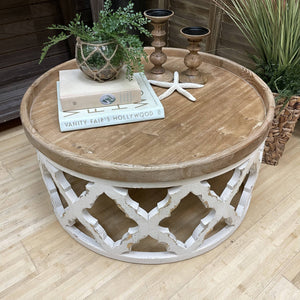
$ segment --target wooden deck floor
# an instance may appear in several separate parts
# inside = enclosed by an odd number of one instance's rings
[[[278,167],[263,165],[254,192],[251,204],[244,222],[232,236],[218,247],[203,255],[183,262],[161,265],[140,265],[121,262],[100,256],[85,248],[72,239],[61,227],[54,216],[47,192],[40,175],[34,149],[27,140],[21,126],[0,132],[0,299],[228,299],[300,299],[300,123],[288,145]]]

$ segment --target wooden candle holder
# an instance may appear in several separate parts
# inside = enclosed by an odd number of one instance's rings
[[[204,27],[185,27],[180,30],[181,34],[188,40],[189,44],[187,48],[190,52],[184,57],[184,62],[188,69],[180,73],[180,82],[189,82],[203,84],[207,82],[207,75],[200,73],[197,69],[200,65],[202,63],[200,55],[199,56],[198,51],[200,51],[200,47],[199,43],[200,43],[202,39],[210,35],[210,30]]]
[[[151,44],[155,49],[153,53],[150,56],[150,62],[155,66],[149,71],[151,72],[146,72],[146,77],[151,80],[168,81],[172,81],[173,77],[173,73],[166,69],[162,66],[167,60],[167,55],[161,50],[166,44],[165,39],[166,35],[165,26],[169,18],[173,16],[174,12],[170,10],[164,9],[149,9],[144,12],[144,15],[150,20],[154,28],[152,32],[153,40]]]

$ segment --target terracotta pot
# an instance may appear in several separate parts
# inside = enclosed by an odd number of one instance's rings
[[[294,130],[296,123],[300,116],[300,96],[293,96],[285,106],[284,105],[285,101],[284,97],[278,100],[275,108],[275,114],[270,131],[266,140],[265,145],[263,156],[263,162],[270,165],[277,165],[285,149],[285,145],[291,136]],[[278,96],[274,93],[274,97]]]
[[[75,53],[76,60],[77,64],[81,71],[89,77],[100,82],[115,79],[119,73],[123,64],[123,57],[122,52],[119,46],[115,41],[101,42],[87,42],[83,41],[79,38],[77,38]]]

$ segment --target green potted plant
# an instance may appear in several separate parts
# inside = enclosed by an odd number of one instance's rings
[[[144,51],[142,42],[138,35],[128,32],[134,30],[149,37],[150,33],[143,27],[149,21],[139,12],[135,12],[133,9],[134,4],[130,1],[126,7],[123,8],[119,7],[115,12],[111,8],[111,0],[107,0],[104,5],[104,9],[99,12],[99,20],[90,27],[83,23],[78,14],[67,26],[63,25],[51,25],[48,29],[62,30],[59,34],[53,36],[45,43],[41,53],[40,64],[45,57],[50,47],[73,36],[76,37],[75,55],[78,66],[86,75],[93,79],[101,82],[107,80],[115,79],[124,63],[126,66],[126,77],[131,80],[134,72],[143,71],[142,57],[146,58],[146,54]]]
[[[254,70],[268,85],[273,92],[276,105],[273,123],[266,142],[263,159],[266,164],[277,165],[279,159],[282,155],[285,145],[292,133],[300,114],[300,23],[299,19],[300,13],[300,0],[233,0],[229,1],[223,0],[214,0],[215,3],[225,11],[241,31],[255,50],[255,54],[251,55],[256,67]]]

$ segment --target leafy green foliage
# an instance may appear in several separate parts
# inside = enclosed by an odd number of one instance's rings
[[[273,92],[277,92],[282,96],[299,94],[300,78],[299,74],[300,60],[300,0],[231,0],[231,6],[224,0],[214,0],[232,19],[257,52],[252,58],[256,64],[255,72],[265,81]]]
[[[41,53],[40,64],[45,57],[50,47],[62,41],[67,39],[71,36],[79,37],[82,41],[89,42],[95,42],[99,43],[114,40],[120,47],[122,59],[127,66],[127,77],[132,79],[133,71],[143,71],[143,66],[141,61],[142,57],[146,58],[146,53],[144,52],[142,43],[139,37],[131,32],[134,30],[149,37],[150,33],[143,26],[149,22],[140,12],[135,12],[133,8],[134,4],[130,1],[126,7],[123,8],[119,7],[115,12],[111,8],[111,0],[107,0],[104,5],[104,9],[99,12],[99,22],[94,22],[92,27],[86,26],[77,13],[76,17],[67,26],[63,25],[53,25],[47,28],[63,31],[59,34],[48,38],[50,39],[45,43]]]
[[[274,82],[274,86],[276,91],[279,95],[279,96],[287,99],[288,100],[294,95],[300,95],[300,63],[299,65],[291,66],[285,69],[285,70],[282,74],[278,74],[275,81]]]

